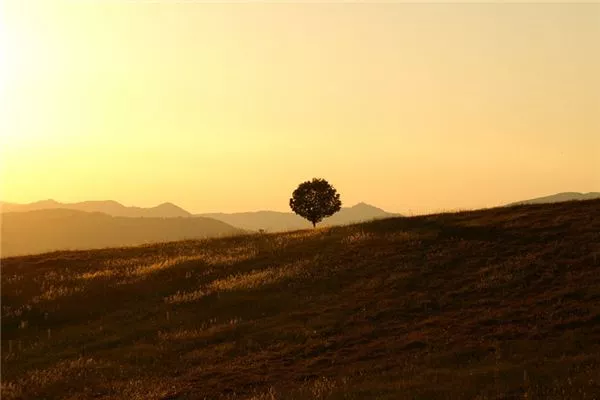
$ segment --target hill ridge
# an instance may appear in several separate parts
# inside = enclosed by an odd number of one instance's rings
[[[525,204],[537,204],[552,203],[556,202],[589,200],[600,198],[600,192],[560,192],[555,194],[514,202],[507,204],[507,206],[511,206]]]
[[[60,203],[53,200],[46,200],[27,204],[7,203],[1,203],[1,209],[2,213],[11,212],[23,212],[44,209],[51,209],[62,208],[88,212],[101,212],[112,216],[137,218],[142,217],[160,217],[165,218],[188,217],[202,217],[216,219],[240,229],[258,231],[258,230],[277,231],[300,229],[310,227],[310,223],[291,212],[284,212],[267,210],[231,213],[204,213],[192,214],[172,202],[165,202],[153,207],[146,208],[131,206],[125,206],[113,200],[92,200],[75,203]],[[366,203],[361,202],[349,207],[342,207],[341,211],[323,221],[321,225],[340,225],[365,221],[377,218],[393,217],[398,215]]]

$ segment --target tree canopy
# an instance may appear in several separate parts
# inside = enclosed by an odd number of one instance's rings
[[[324,179],[314,178],[310,181],[306,181],[300,184],[296,190],[292,193],[292,197],[289,202],[291,209],[297,214],[311,222],[314,227],[326,217],[333,215],[341,209],[341,202],[340,197],[335,188]]]

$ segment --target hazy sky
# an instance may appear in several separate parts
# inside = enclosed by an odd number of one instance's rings
[[[485,207],[562,191],[600,191],[600,4],[434,4],[298,2],[281,4],[264,2],[219,4],[172,1],[153,2],[73,1],[5,1],[0,13],[1,133],[1,200],[27,202],[49,198],[64,201],[115,199],[127,205],[152,206],[169,200],[191,211],[288,210],[288,198],[298,183],[316,176],[328,179],[340,191],[345,206],[364,201],[391,211],[419,213],[444,209]]]

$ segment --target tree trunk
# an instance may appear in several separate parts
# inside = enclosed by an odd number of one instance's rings
[[[311,221],[313,225],[313,229],[316,228],[316,222],[312,221]]]

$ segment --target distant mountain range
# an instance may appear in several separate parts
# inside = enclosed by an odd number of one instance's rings
[[[600,192],[578,193],[580,192],[563,192],[557,194],[536,198],[507,204],[507,206],[510,206],[526,204],[536,204],[551,203],[568,201],[577,200],[590,200],[600,198]]]
[[[229,213],[213,213],[197,214],[200,216],[217,219],[237,227],[248,230],[258,230],[262,229],[269,232],[312,228],[311,223],[296,214],[292,213],[269,211],[260,211],[256,212]],[[364,203],[360,203],[352,207],[344,207],[337,213],[330,217],[323,220],[318,226],[343,225],[358,222],[391,217],[399,216],[399,214],[389,213],[379,208]]]
[[[101,212],[113,216],[139,218],[137,217],[158,218],[187,217],[191,217],[192,214],[181,208],[171,203],[164,203],[157,206],[149,208],[133,207],[127,207],[115,201],[110,200],[106,201],[87,201],[75,203],[61,203],[54,200],[45,200],[27,204],[21,204],[0,202],[1,212],[20,212],[50,209],[67,209],[88,212]]]
[[[155,218],[117,217],[95,212],[89,212],[67,209],[45,209],[20,212],[2,213],[0,256],[4,257],[38,253],[57,250],[69,250],[138,245],[146,243],[161,242],[210,237],[236,235],[244,231],[218,220],[200,217],[188,218]]]
[[[57,250],[73,250],[136,245],[153,242],[160,242],[238,234],[242,232],[263,230],[271,232],[278,231],[311,228],[311,223],[292,213],[267,211],[227,214],[215,213],[194,215],[171,203],[165,203],[152,208],[128,207],[114,201],[88,201],[76,203],[60,203],[51,199],[28,204],[0,203],[1,219],[1,235],[0,256],[4,257],[38,253]],[[353,207],[345,208],[333,216],[324,220],[321,225],[337,225],[395,216],[380,209],[360,202]]]
[[[238,228],[256,231],[262,229],[273,232],[277,231],[310,228],[312,224],[292,212],[259,211],[255,212],[231,213],[213,213],[193,214],[171,203],[164,203],[158,206],[149,208],[133,207],[127,207],[115,201],[89,201],[74,203],[62,203],[52,200],[44,200],[28,204],[0,203],[2,213],[13,212],[23,212],[54,209],[66,209],[87,212],[99,212],[115,217],[148,218],[202,217],[219,220]],[[398,214],[389,213],[376,207],[364,203],[360,203],[352,207],[345,207],[333,216],[325,219],[320,226],[340,225],[380,218],[398,216]]]

